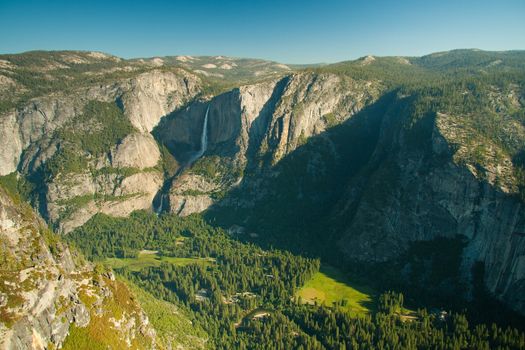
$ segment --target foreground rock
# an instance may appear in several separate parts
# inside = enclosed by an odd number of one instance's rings
[[[43,221],[33,214],[32,209],[13,197],[0,187],[0,236],[2,267],[0,271],[0,348],[5,349],[24,349],[73,348],[89,340],[83,335],[96,329],[100,336],[114,339],[115,343],[109,345],[124,348],[132,345],[136,348],[155,348],[156,334],[149,324],[147,317],[138,304],[134,302],[128,289],[123,283],[116,281],[112,273],[103,273],[93,270],[93,266],[85,262],[78,255],[74,254],[48,229]],[[107,340],[95,338],[88,341],[102,345]]]

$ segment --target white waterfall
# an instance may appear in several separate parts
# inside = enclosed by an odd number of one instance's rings
[[[180,168],[174,176],[169,180],[172,181],[187,167],[190,166],[204,154],[207,148],[208,142],[207,128],[209,111],[209,104],[208,106],[205,115],[202,129],[200,147],[198,151],[191,157],[186,165]],[[164,209],[164,201],[168,206],[169,200],[168,193],[164,193],[164,188],[159,193],[158,206],[153,208],[157,215],[160,215]]]
[[[209,104],[208,106],[205,115],[202,132],[201,137],[201,141],[200,148],[190,159],[188,163],[188,166],[192,164],[204,154],[207,148],[208,141],[207,132],[208,117],[209,111]]]
[[[159,216],[163,209],[163,205],[164,197],[167,195],[163,193],[160,196],[160,202],[157,208],[156,209],[154,208],[155,213]]]

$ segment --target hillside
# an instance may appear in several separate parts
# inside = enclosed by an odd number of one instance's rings
[[[78,343],[88,343],[86,339],[75,339],[79,337],[85,338],[87,334],[93,334],[89,342],[93,348],[120,347],[129,346],[138,349],[155,347],[156,337],[155,331],[149,326],[146,314],[134,300],[126,286],[121,281],[116,281],[112,272],[106,272],[95,269],[93,265],[84,261],[76,252],[72,253],[66,245],[46,227],[45,223],[34,214],[31,208],[0,187],[0,217],[1,269],[0,310],[1,314],[0,333],[0,345],[5,349],[16,349],[77,348]]]

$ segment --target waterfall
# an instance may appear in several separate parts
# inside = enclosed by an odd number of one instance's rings
[[[176,173],[176,174],[169,179],[165,180],[164,184],[160,191],[158,192],[156,197],[153,202],[153,209],[156,214],[159,215],[164,211],[169,209],[169,197],[168,197],[170,185],[169,184],[182,173],[184,169],[190,166],[204,154],[207,148],[208,144],[208,139],[207,130],[209,110],[209,104],[205,114],[203,125],[200,141],[200,147],[198,151],[192,155],[187,164],[180,168]],[[159,204],[156,207],[155,204]]]
[[[164,197],[167,195],[163,193],[161,193],[160,196],[160,202],[157,208],[154,208],[155,213],[158,215],[163,211],[163,205]]]
[[[188,163],[189,166],[202,156],[205,152],[207,148],[208,140],[207,133],[207,129],[209,110],[209,104],[208,106],[205,115],[203,125],[201,137],[201,141],[200,148],[190,159]]]

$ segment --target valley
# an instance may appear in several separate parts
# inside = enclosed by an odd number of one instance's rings
[[[525,240],[521,232],[525,232],[525,53],[455,50],[418,57],[369,57],[328,65],[296,66],[267,61],[216,56],[184,56],[126,59],[95,52],[63,51],[0,55],[0,127],[0,260],[2,264],[0,290],[0,347],[30,349],[36,341],[44,349],[124,348],[197,349],[525,349]]]

